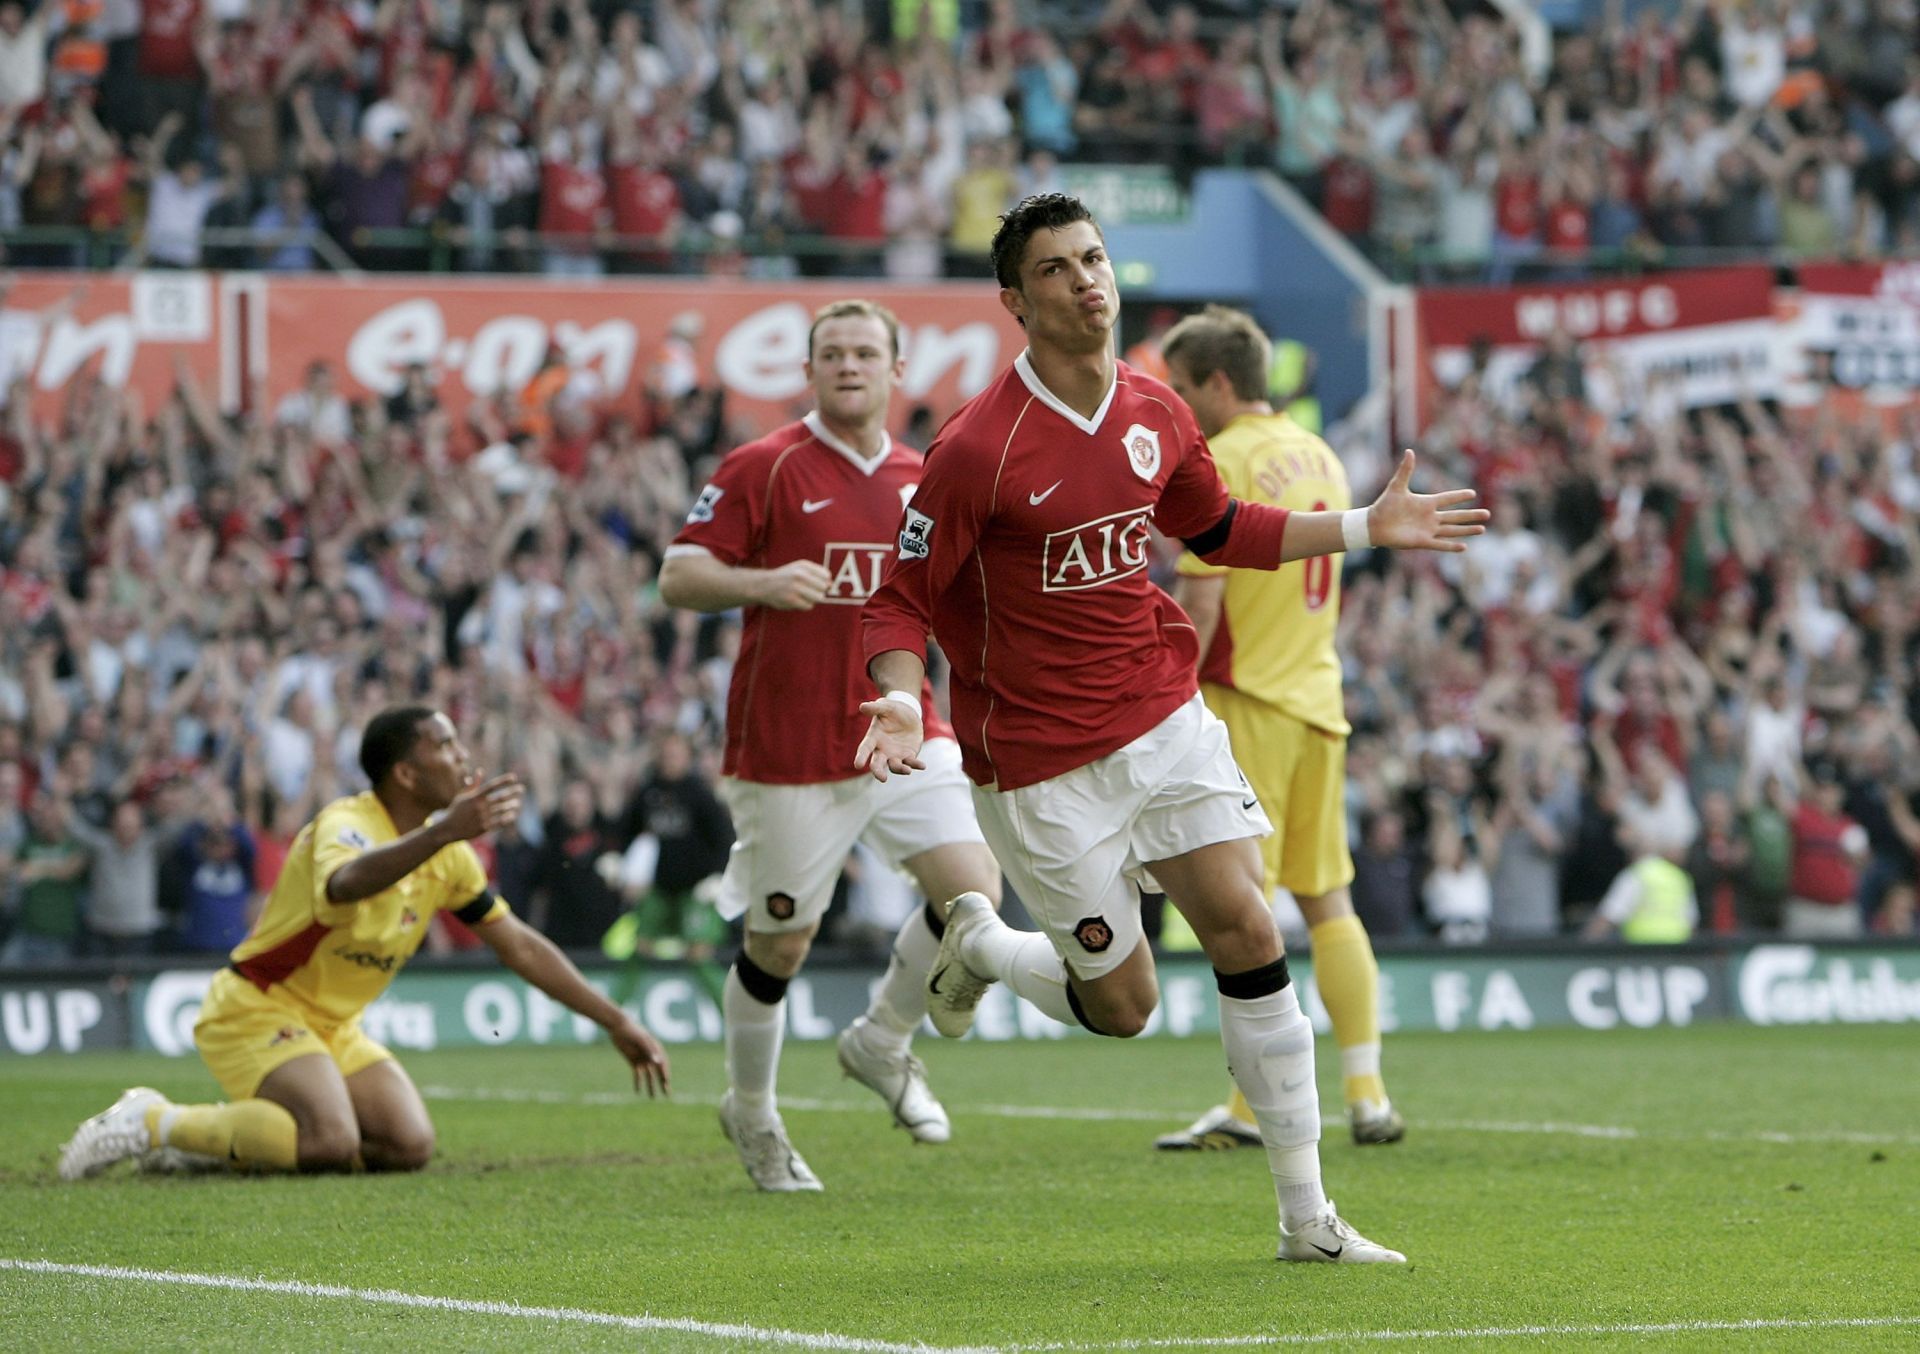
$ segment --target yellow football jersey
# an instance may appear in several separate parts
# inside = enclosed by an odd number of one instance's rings
[[[231,955],[233,969],[260,990],[291,1001],[312,1022],[323,1027],[340,1024],[359,1014],[385,990],[393,975],[422,944],[435,911],[447,908],[469,925],[488,923],[508,914],[507,905],[490,891],[484,868],[470,843],[460,842],[443,849],[387,890],[354,903],[333,903],[325,895],[330,874],[351,859],[399,836],[382,804],[371,791],[329,802],[299,833],[252,930]]]
[[[1288,563],[1276,571],[1218,568],[1184,553],[1178,571],[1189,576],[1227,575],[1221,621],[1200,669],[1201,681],[1226,686],[1264,701],[1308,725],[1337,735],[1349,734],[1341,688],[1341,668],[1335,647],[1340,595],[1340,559],[1324,556]],[[1343,511],[1351,507],[1351,491],[1342,463],[1322,439],[1300,427],[1284,414],[1238,416],[1210,440],[1209,447],[1227,486],[1237,499],[1303,511]]]

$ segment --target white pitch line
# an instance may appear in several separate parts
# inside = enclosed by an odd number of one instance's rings
[[[510,1302],[467,1300],[386,1290],[128,1267],[73,1264],[0,1257],[0,1271],[149,1283],[229,1291],[350,1300],[370,1304],[656,1332],[672,1332],[723,1339],[858,1354],[928,1354],[928,1345],[885,1341],[828,1333],[816,1333],[690,1319],[616,1314],[562,1307],[528,1306]],[[983,1347],[943,1348],[938,1354],[994,1354]]]
[[[1003,1347],[999,1354],[1052,1354],[1058,1352],[1203,1348],[1236,1348],[1356,1343],[1381,1343],[1613,1335],[1656,1335],[1672,1333],[1722,1333],[1797,1330],[1877,1329],[1920,1326],[1920,1316],[1845,1318],[1758,1318],[1726,1321],[1698,1320],[1661,1323],[1631,1323],[1296,1333],[1240,1336],[1102,1341],[1097,1344],[1077,1342],[1027,1343]]]
[[[1579,1137],[1594,1139],[1712,1142],[1753,1142],[1777,1145],[1813,1145],[1920,1146],[1920,1134],[1889,1134],[1838,1130],[1790,1133],[1770,1130],[1679,1132],[1561,1121],[1530,1122],[1456,1119],[1420,1119],[1415,1127],[1440,1131]],[[1096,1122],[1115,1121],[1164,1123],[1179,1119],[1184,1110],[957,1103],[952,1106],[963,1113],[989,1117]],[[426,1099],[594,1106],[621,1106],[637,1103],[634,1094],[621,1092],[572,1093],[511,1088],[467,1088],[433,1085],[419,1088]],[[802,1111],[871,1113],[873,1102],[781,1096],[781,1107]],[[718,1097],[676,1095],[680,1103],[716,1107]],[[1344,1107],[1322,1106],[1323,1121],[1344,1123]]]
[[[1606,1335],[1866,1329],[1920,1327],[1920,1316],[1805,1318],[1756,1318],[1733,1321],[1697,1320],[1661,1323],[1616,1323],[1259,1334],[1240,1336],[1020,1343],[1002,1346],[939,1346],[676,1318],[625,1315],[562,1307],[528,1306],[510,1302],[466,1300],[388,1290],[125,1267],[76,1264],[0,1257],[0,1271],[171,1285],[216,1290],[349,1300],[368,1304],[654,1332],[669,1332],[854,1354],[1076,1354],[1080,1351],[1274,1347],[1340,1343],[1383,1343]]]

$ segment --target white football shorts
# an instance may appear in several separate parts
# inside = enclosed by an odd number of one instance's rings
[[[943,737],[925,742],[921,754],[926,769],[880,782],[865,774],[839,781],[801,785],[767,784],[724,777],[720,790],[732,814],[736,837],[722,881],[717,907],[729,919],[746,914],[751,931],[779,933],[804,929],[816,923],[828,908],[837,881],[856,842],[863,842],[892,867],[940,845],[983,842],[956,741]]]
[[[1220,842],[1267,835],[1272,827],[1231,755],[1226,727],[1196,695],[1157,726],[1112,754],[1043,782],[1009,791],[974,786],[974,801],[986,840],[1025,906],[1075,976],[1095,979],[1113,970],[1131,954],[1141,940],[1140,891],[1160,891],[1146,865]]]

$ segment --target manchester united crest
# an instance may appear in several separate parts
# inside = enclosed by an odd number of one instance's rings
[[[1082,919],[1076,926],[1073,933],[1075,939],[1083,949],[1090,953],[1098,954],[1108,949],[1113,939],[1113,932],[1103,917],[1095,916]]]
[[[1136,423],[1128,428],[1124,435],[1124,442],[1130,467],[1142,480],[1153,481],[1161,465],[1161,450],[1158,432]]]

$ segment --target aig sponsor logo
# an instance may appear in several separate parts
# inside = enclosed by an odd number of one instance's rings
[[[1151,506],[1120,511],[1075,527],[1048,533],[1043,548],[1043,590],[1050,593],[1098,588],[1146,569],[1150,556],[1150,522],[1154,511]]]
[[[822,604],[862,605],[880,586],[886,559],[893,548],[884,543],[849,543],[831,542],[826,545],[823,562],[831,578]]]

